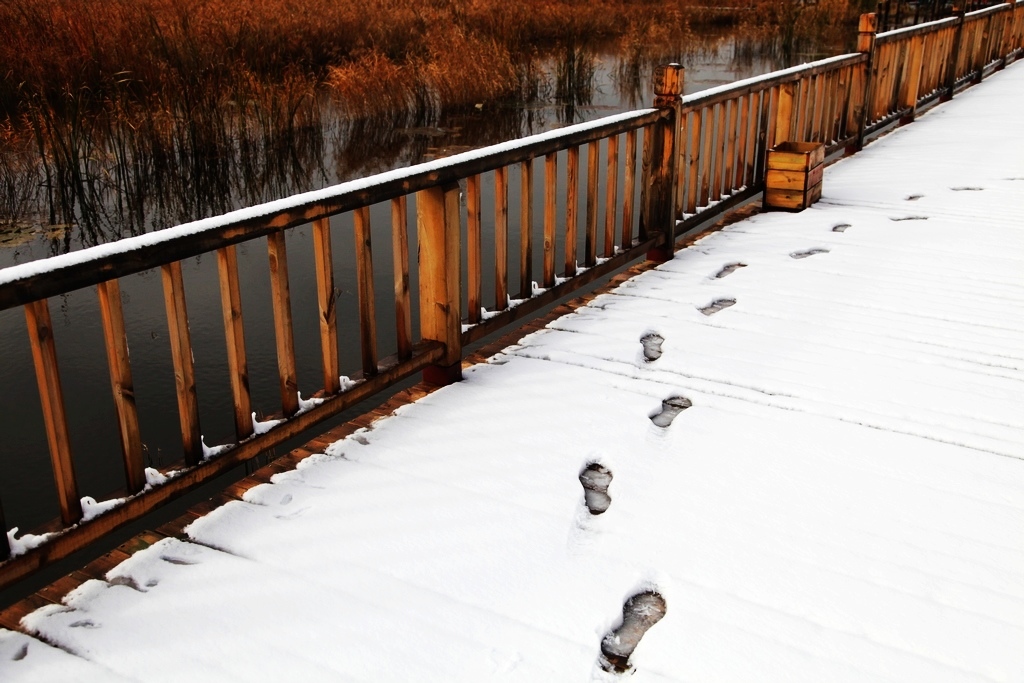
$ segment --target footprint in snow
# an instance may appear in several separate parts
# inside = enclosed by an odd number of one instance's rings
[[[985,189],[981,187],[969,186],[960,186],[956,187],[949,188],[953,191],[982,191]]]
[[[629,659],[642,638],[650,628],[664,617],[668,606],[662,595],[655,591],[647,590],[631,597],[624,603],[622,624],[605,635],[601,642],[601,665],[604,670],[622,673],[631,670]]]
[[[844,223],[840,223],[833,226],[831,230],[835,232],[841,233],[846,231],[846,229],[850,228],[852,224]]]
[[[741,268],[747,267],[748,265],[740,262],[728,263],[715,275],[715,279],[720,279],[725,277],[735,271]]]
[[[894,217],[890,217],[890,220],[895,222],[904,221],[929,220],[928,216],[911,215],[911,216]]]
[[[599,515],[605,512],[610,507],[611,497],[607,492],[613,477],[612,472],[599,463],[590,462],[579,475],[579,480],[584,490],[584,503],[592,515]]]
[[[72,628],[82,628],[93,629],[100,628],[100,626],[94,622],[90,620],[81,620],[71,623],[70,626]]]
[[[700,312],[706,316],[710,316],[724,309],[732,306],[736,304],[737,300],[733,298],[721,298],[713,301],[709,304],[703,307],[699,308]]]
[[[907,201],[916,201],[923,197],[925,195],[919,194],[911,194],[913,195],[909,195],[904,199]]]
[[[680,396],[675,396],[663,400],[660,411],[649,416],[652,422],[657,426],[663,428],[667,428],[682,411],[692,407],[692,402],[687,398]]]
[[[646,362],[651,362],[659,359],[662,354],[662,346],[664,339],[661,335],[652,332],[641,337],[640,341],[643,346],[643,354]]]
[[[801,259],[820,254],[829,253],[829,249],[818,247],[790,253],[790,257],[794,259]]]
[[[27,656],[29,647],[29,643],[23,643],[21,647],[12,655],[11,661],[19,661],[24,660]]]

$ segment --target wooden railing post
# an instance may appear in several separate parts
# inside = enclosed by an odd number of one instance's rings
[[[423,379],[430,384],[445,385],[461,380],[461,349],[460,231],[459,185],[454,183],[441,187],[434,187],[418,192],[416,198],[418,243],[419,293],[421,339],[439,341],[446,346],[440,363],[424,368]]]
[[[645,139],[643,164],[645,200],[643,204],[641,235],[661,233],[662,237],[646,255],[649,260],[661,262],[671,259],[674,251],[676,212],[675,205],[675,176],[677,172],[677,132],[681,118],[684,69],[679,63],[659,66],[654,74],[655,107],[668,110],[668,116],[649,128],[650,139]]]
[[[43,413],[53,472],[56,484],[62,521],[67,527],[81,520],[82,513],[75,475],[61,384],[58,369],[52,324],[47,300],[43,299],[26,304],[25,310],[30,342]]]
[[[874,87],[874,80],[873,71],[874,67],[875,39],[877,28],[877,16],[873,13],[860,14],[858,30],[858,36],[857,51],[868,55],[868,59],[864,65],[861,77],[854,79],[854,87],[861,85],[860,90],[853,90],[862,96],[858,106],[855,111],[854,126],[857,138],[856,143],[856,152],[863,148],[865,132],[869,122],[872,96]]]
[[[957,14],[957,22],[949,60],[947,66],[947,72],[945,75],[945,80],[946,92],[941,99],[941,101],[947,101],[953,98],[957,74],[957,69],[962,42],[962,37],[965,20],[965,10],[961,8]]]
[[[196,387],[193,354],[190,336],[181,266],[178,260],[161,267],[171,351],[175,377],[176,394],[185,462],[190,466],[198,465],[203,460],[203,454]]]

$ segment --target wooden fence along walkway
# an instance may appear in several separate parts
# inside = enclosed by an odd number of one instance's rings
[[[757,196],[763,186],[766,151],[779,141],[822,141],[829,152],[854,151],[889,126],[911,121],[921,108],[983,78],[1024,54],[1024,0],[1019,0],[966,15],[876,35],[874,14],[861,16],[858,53],[831,58],[682,97],[683,68],[673,65],[657,69],[655,107],[539,135],[150,234],[0,271],[0,309],[24,307],[61,514],[60,532],[39,547],[12,558],[6,535],[0,532],[0,587],[6,586],[188,490],[419,371],[435,384],[458,380],[463,346],[526,316],[641,257],[670,259],[676,241],[705,221]],[[85,287],[96,287],[117,417],[128,498],[118,507],[85,522],[77,488],[48,298]],[[184,469],[161,485],[148,488],[118,279],[156,267],[161,270],[183,448]],[[215,458],[204,458],[181,260],[216,252],[237,443]],[[268,248],[282,421],[265,433],[254,434],[236,246],[264,238]],[[285,232],[312,223],[323,367],[322,403],[299,410]],[[379,358],[369,206],[390,201],[396,332],[391,355]],[[358,286],[358,320],[337,320],[330,216],[352,212]],[[338,346],[338,325],[359,325],[363,362],[352,386],[341,387]],[[493,177],[494,261],[482,262],[482,174]],[[543,158],[543,222],[532,225],[536,159]],[[416,225],[418,259],[409,258],[409,219]],[[510,227],[519,229],[519,255],[508,254]],[[509,226],[509,201],[520,202],[522,220]],[[564,197],[557,182],[560,157],[567,161]],[[606,187],[603,225],[598,225],[601,175]],[[519,166],[520,187],[509,187],[509,169]],[[542,252],[542,273],[533,273],[534,246]],[[493,291],[483,291],[484,271],[493,274]],[[585,234],[583,254],[576,254],[579,230]],[[624,160],[623,187],[618,186],[621,147]],[[638,149],[643,151],[640,178],[635,172]],[[510,278],[509,263],[518,264],[518,280]],[[559,204],[564,207],[564,225],[557,225]],[[587,147],[585,169],[580,167],[582,146]]]

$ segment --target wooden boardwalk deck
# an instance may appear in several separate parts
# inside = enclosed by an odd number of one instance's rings
[[[488,361],[510,338],[466,361],[467,381],[435,394],[423,384],[285,456],[170,524],[147,533],[1,613],[0,626],[30,635],[0,634],[0,679],[16,681],[21,671],[83,679],[167,680],[228,675],[269,680],[281,670],[319,680],[569,680],[601,680],[598,645],[629,591],[654,583],[668,597],[668,614],[636,653],[636,680],[1017,680],[1024,675],[1024,597],[1019,580],[1024,570],[1024,235],[1024,131],[1010,122],[1024,104],[1024,65],[1019,64],[826,172],[822,203],[797,215],[760,214],[709,237],[665,264],[635,267],[604,291],[565,306],[515,333],[536,333]],[[358,511],[307,491],[309,506],[324,509],[321,536],[295,568],[280,552],[281,530],[275,491],[304,495],[287,472],[341,440],[336,449],[367,448],[352,464],[351,478],[326,476],[342,499],[374,485],[379,507]],[[175,576],[177,551],[192,544],[208,555],[246,559],[237,586],[219,585],[218,606],[267,601],[268,612],[247,608],[228,652],[202,623],[202,590],[162,597],[158,590]],[[365,611],[308,616],[310,627],[345,634],[324,654],[320,640],[285,634],[261,656],[259,632],[304,623],[296,616],[319,595],[329,607],[367,599],[381,614],[382,638],[365,634]],[[123,624],[189,623],[166,610],[175,603],[197,628],[166,636],[166,652],[105,651]],[[597,458],[616,474],[612,509],[598,519],[581,509],[577,469]],[[322,573],[335,572],[362,586],[363,571],[402,580],[385,584],[409,601],[403,608],[375,595],[328,597]],[[668,429],[651,426],[647,414],[669,395],[684,395],[694,403]],[[408,444],[434,444],[448,433],[442,465],[427,463]],[[663,338],[663,357],[645,362],[639,339],[654,331]],[[410,477],[423,487],[413,501],[388,491]],[[410,544],[406,565],[392,563],[388,543]],[[149,548],[177,543],[157,572]],[[466,535],[458,511],[495,536]],[[383,514],[408,526],[372,532]],[[295,581],[286,587],[259,581],[259,572]],[[134,582],[151,574],[161,579],[151,590]],[[285,596],[249,595],[272,584]],[[402,407],[386,426],[362,432]],[[532,614],[541,595],[550,613]],[[113,572],[127,558],[150,558]],[[138,621],[148,604],[164,609]],[[450,471],[465,472],[466,482],[448,480]],[[68,610],[55,608],[78,588]],[[422,637],[422,649],[400,639]],[[520,438],[528,417],[533,435]],[[545,376],[558,390],[538,386]]]

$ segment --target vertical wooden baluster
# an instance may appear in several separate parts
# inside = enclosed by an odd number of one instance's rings
[[[507,167],[503,166],[495,170],[495,307],[497,311],[505,310],[508,305],[508,184]]]
[[[313,221],[314,266],[316,275],[321,354],[324,389],[327,394],[337,394],[340,390],[340,367],[339,362],[336,313],[337,293],[334,280],[332,247],[329,218],[325,217]]]
[[[567,174],[567,193],[565,243],[565,277],[572,277],[576,276],[577,262],[578,210],[579,190],[579,146],[574,146],[568,149]]]
[[[233,244],[217,250],[217,257],[222,316],[224,325],[229,377],[232,394],[236,437],[240,442],[253,434],[252,414],[245,341],[236,249]]]
[[[377,374],[377,344],[372,254],[370,216],[369,207],[364,206],[354,211],[353,216],[357,286],[359,302],[360,332],[362,363],[363,372],[368,377]]]
[[[142,446],[134,394],[133,383],[118,279],[98,283],[97,289],[112,391],[117,419],[128,493],[138,493],[146,484],[142,451]]]
[[[747,152],[749,133],[749,113],[752,96],[748,95],[738,100],[739,106],[739,120],[738,139],[737,158],[736,162],[735,175],[732,181],[734,188],[740,188],[746,186],[746,172]]]
[[[599,142],[595,141],[588,144],[588,164],[587,205],[585,247],[585,266],[589,268],[596,264],[597,246],[597,226],[598,212]]]
[[[873,13],[863,13],[859,17],[857,51],[866,55],[866,62],[856,65],[851,83],[851,105],[848,110],[847,127],[850,134],[856,134],[856,141],[852,146],[855,152],[863,148],[866,129],[870,122],[870,109],[875,85],[873,81],[876,65],[875,31],[877,26],[877,15]]]
[[[398,357],[403,361],[412,357],[412,334],[409,263],[407,197],[403,195],[392,200],[391,205],[393,262],[394,289],[396,308],[396,328]]]
[[[298,392],[288,272],[287,256],[284,232],[279,230],[267,236],[273,314],[275,323],[275,336],[279,375],[279,382],[283,413],[287,417],[293,416],[298,410]]]
[[[708,206],[711,198],[712,152],[715,135],[715,129],[714,106],[703,108],[701,131],[703,141],[699,160],[700,166],[700,185],[699,206],[704,207]]]
[[[825,109],[826,99],[828,95],[828,79],[826,74],[819,74],[816,78],[816,84],[813,110],[811,114],[812,118],[812,129],[809,141],[818,142],[823,142],[823,121]]]
[[[479,323],[481,319],[482,295],[482,254],[480,175],[472,175],[467,180],[467,239],[468,317],[470,323]]]
[[[192,349],[189,329],[181,265],[178,261],[162,266],[162,277],[171,351],[175,375],[176,393],[181,429],[185,462],[192,467],[202,461],[203,455]]]
[[[712,179],[711,200],[721,200],[722,192],[722,181],[725,168],[725,158],[727,153],[728,133],[727,128],[728,110],[732,103],[728,101],[721,103],[717,106],[714,161],[714,170]]]
[[[738,112],[741,102],[740,97],[729,101],[729,108],[727,128],[727,138],[725,162],[725,171],[723,192],[730,195],[734,192],[736,187],[735,180],[735,175],[737,148],[737,130]]]
[[[532,297],[533,261],[532,239],[533,233],[533,159],[521,163],[520,227],[520,283],[519,298],[523,299]]]
[[[792,140],[793,132],[791,128],[792,116],[794,101],[794,83],[790,82],[779,85],[778,93],[779,95],[778,104],[775,110],[775,134],[773,145]]]
[[[804,83],[806,92],[802,92],[800,103],[801,112],[800,116],[801,120],[795,134],[798,136],[800,141],[812,141],[814,123],[813,116],[814,105],[816,97],[815,96],[819,86],[816,76],[809,76],[804,79]]]
[[[662,117],[648,129],[650,144],[644,146],[643,174],[642,184],[647,190],[641,210],[642,231],[656,237],[656,243],[646,252],[649,261],[664,262],[673,258],[676,244],[675,236],[678,213],[676,205],[676,176],[679,171],[680,148],[683,143],[679,135],[685,130],[681,126],[683,114],[682,93],[684,88],[685,70],[678,63],[658,66],[653,73],[654,106],[662,110]]]
[[[554,286],[555,280],[555,247],[556,225],[557,191],[557,153],[550,153],[545,156],[545,190],[543,236],[543,260],[542,287],[547,288]]]
[[[794,135],[798,141],[805,141],[809,139],[806,134],[806,129],[809,125],[810,119],[808,108],[808,102],[813,100],[811,93],[813,80],[813,76],[807,76],[797,81],[798,93],[798,103],[795,108],[794,117],[796,121],[794,128]]]
[[[682,174],[685,178],[687,188],[686,193],[685,207],[684,211],[689,214],[695,214],[698,204],[701,132],[704,126],[702,114],[703,109],[697,109],[692,112],[687,145],[687,156],[686,163],[682,169]]]
[[[822,75],[823,83],[823,101],[821,111],[819,127],[819,141],[827,146],[830,142],[831,118],[831,114],[835,99],[834,86],[834,72],[829,72]]]
[[[634,208],[634,198],[636,190],[636,183],[635,174],[637,147],[637,133],[635,128],[626,132],[625,157],[624,164],[625,164],[623,196],[623,219],[621,235],[621,243],[624,250],[628,250],[632,246],[633,238]]]
[[[901,123],[908,123],[914,120],[916,116],[917,103],[924,57],[924,42],[921,36],[916,36],[910,40],[908,49],[907,66],[908,74],[902,88],[900,109],[909,109],[909,113],[904,116]]]
[[[446,185],[428,188],[417,193],[416,205],[417,211],[419,295],[421,339],[441,342],[444,346],[444,355],[437,364],[424,369],[424,380],[429,383],[442,385],[461,380],[462,335],[461,330],[461,292],[460,269],[461,233],[458,183]]]
[[[609,258],[614,255],[614,244],[616,223],[617,203],[618,149],[618,136],[607,137],[605,213],[604,257]]]
[[[47,299],[27,303],[24,307],[33,360],[39,392],[54,478],[56,484],[62,522],[66,527],[79,522],[82,517],[81,505],[78,493],[57,359],[51,319]]]
[[[750,143],[746,149],[746,186],[751,187],[757,184],[757,165],[759,145],[765,141],[761,137],[761,103],[765,96],[764,89],[751,93],[751,138]]]
[[[761,186],[764,183],[767,157],[767,153],[770,148],[770,141],[774,134],[772,98],[774,89],[769,88],[761,91],[760,96],[760,117],[758,131],[758,146],[755,160],[756,164],[755,172],[757,185]]]
[[[766,150],[772,148],[778,143],[785,141],[784,139],[777,139],[776,136],[780,118],[778,114],[780,103],[783,97],[780,86],[774,86],[771,90],[771,104],[769,108],[769,112],[766,145]]]

